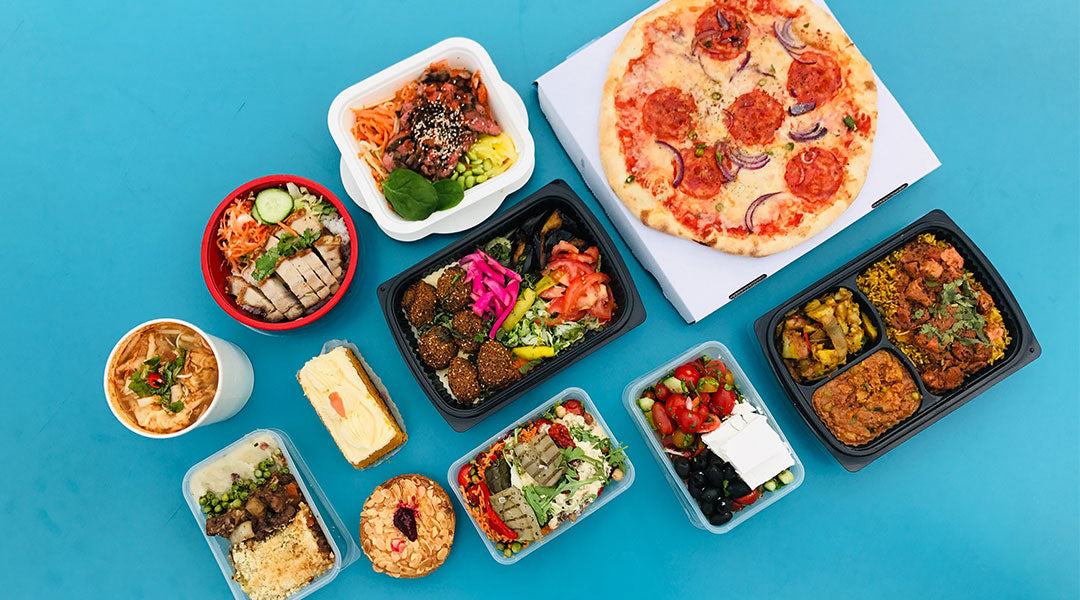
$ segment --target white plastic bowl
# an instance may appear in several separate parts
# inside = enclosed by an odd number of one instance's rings
[[[342,156],[343,183],[353,200],[371,215],[382,230],[392,238],[401,241],[415,241],[433,233],[451,233],[466,230],[478,224],[495,212],[507,195],[521,188],[530,178],[535,166],[534,142],[528,128],[528,116],[522,98],[501,78],[487,51],[474,40],[458,37],[442,41],[342,91],[331,104],[328,115],[328,128]],[[368,167],[358,156],[358,145],[351,132],[355,120],[350,109],[371,105],[392,98],[400,88],[419,77],[430,64],[446,59],[450,66],[481,72],[481,77],[488,90],[489,104],[496,122],[512,138],[519,158],[507,171],[467,190],[461,203],[452,209],[436,212],[423,221],[404,220],[389,208]]]
[[[230,418],[239,412],[245,405],[253,390],[254,378],[252,365],[247,355],[235,344],[208,334],[195,325],[179,319],[169,318],[149,320],[133,328],[122,336],[113,348],[107,359],[104,375],[104,388],[106,399],[110,409],[117,420],[130,430],[145,437],[159,439],[171,438],[183,435],[197,428]],[[150,325],[163,322],[180,324],[193,330],[204,338],[212,350],[218,366],[218,387],[209,407],[192,423],[183,429],[170,433],[154,433],[143,429],[131,421],[115,403],[110,394],[110,370],[116,353],[123,343],[134,333]]]

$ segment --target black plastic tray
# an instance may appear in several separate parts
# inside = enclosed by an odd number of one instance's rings
[[[428,398],[453,429],[459,432],[466,430],[568,366],[642,323],[646,317],[645,309],[624,261],[600,223],[568,185],[563,180],[555,180],[520,202],[492,221],[379,286],[377,293],[384,315],[403,358]],[[462,258],[490,239],[513,230],[525,219],[557,208],[574,217],[585,229],[590,241],[598,247],[602,257],[601,270],[610,276],[610,288],[615,298],[617,308],[612,321],[602,329],[588,332],[583,339],[571,345],[554,357],[543,361],[519,380],[475,405],[458,402],[447,391],[434,370],[419,361],[416,339],[400,305],[402,296],[409,285],[446,265]]]
[[[832,454],[848,471],[855,472],[1037,358],[1041,353],[1041,348],[1017,301],[1001,277],[983,253],[942,210],[934,210],[877,245],[755,321],[754,331],[770,366],[806,423]],[[933,233],[938,239],[951,243],[965,260],[965,266],[992,296],[1012,339],[1003,357],[988,367],[966,378],[961,386],[942,395],[929,393],[912,362],[885,335],[884,319],[855,284],[857,276],[876,262],[923,233]],[[814,391],[867,356],[881,350],[892,352],[906,366],[923,396],[921,405],[913,414],[867,444],[852,447],[839,441],[818,417],[810,401]],[[806,384],[796,381],[787,370],[776,346],[776,331],[785,314],[824,294],[841,287],[849,289],[880,333],[877,339],[852,356],[844,366],[823,379]]]

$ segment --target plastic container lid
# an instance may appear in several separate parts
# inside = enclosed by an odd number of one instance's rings
[[[571,387],[554,396],[453,463],[448,470],[447,481],[457,500],[464,507],[468,506],[457,483],[457,475],[461,468],[478,454],[511,432],[519,425],[538,418],[557,402],[569,399],[576,399],[581,401],[586,412],[592,415],[609,438],[614,447],[618,447],[619,443],[602,417],[588,394],[581,388]],[[624,467],[623,480],[611,482],[596,499],[587,506],[577,519],[561,525],[550,533],[531,543],[524,549],[508,558],[496,548],[495,544],[486,534],[466,508],[466,514],[491,555],[497,562],[507,565],[515,563],[559,535],[568,530],[630,487],[634,481],[636,472],[628,455]]]
[[[708,341],[689,349],[627,385],[623,395],[623,403],[665,475],[689,520],[694,526],[715,534],[725,534],[799,487],[804,480],[805,472],[802,463],[759,395],[727,347],[716,341]],[[759,500],[734,514],[733,518],[722,526],[716,526],[709,523],[697,503],[691,496],[686,485],[674,470],[673,462],[668,458],[659,439],[649,426],[642,411],[636,403],[644,389],[654,384],[667,372],[684,363],[700,358],[704,354],[721,360],[728,366],[745,400],[766,417],[769,425],[778,435],[791,454],[795,464],[789,469],[795,477],[794,481],[772,492],[766,492]]]
[[[389,236],[400,241],[415,241],[433,233],[450,233],[464,230],[479,224],[496,210],[508,194],[521,188],[531,176],[535,165],[534,142],[528,128],[528,115],[522,99],[500,76],[491,58],[481,45],[470,39],[458,37],[444,40],[342,91],[331,104],[328,115],[328,127],[352,180],[343,182],[356,203],[370,213],[380,228]],[[368,106],[392,98],[400,88],[419,77],[430,64],[446,59],[450,66],[481,72],[481,78],[488,90],[488,102],[496,122],[512,138],[519,158],[507,171],[467,190],[461,203],[452,209],[436,212],[423,221],[409,221],[400,217],[389,208],[368,167],[358,156],[357,143],[351,131],[355,119],[350,109]]]
[[[307,596],[329,583],[343,570],[359,558],[361,550],[320,487],[289,437],[282,431],[275,429],[257,429],[190,468],[184,476],[181,491],[225,578],[234,597],[239,600],[250,598],[233,578],[235,571],[229,559],[230,542],[218,536],[205,536],[206,517],[198,503],[198,499],[190,492],[190,485],[193,475],[236,447],[259,435],[268,435],[277,443],[290,470],[295,475],[302,493],[321,528],[334,554],[334,563],[331,568],[316,577],[289,597],[289,600],[298,600]]]

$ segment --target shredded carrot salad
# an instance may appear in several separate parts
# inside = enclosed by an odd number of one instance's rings
[[[397,126],[396,113],[400,106],[399,102],[395,99],[371,107],[351,109],[355,117],[355,122],[351,132],[357,141],[366,141],[372,144],[382,151],[395,132]]]
[[[217,241],[217,246],[234,270],[241,270],[251,257],[252,252],[262,248],[270,234],[270,227],[260,224],[250,214],[255,201],[251,198],[236,200],[227,207],[219,222]]]

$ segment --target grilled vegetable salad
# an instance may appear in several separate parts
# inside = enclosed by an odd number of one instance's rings
[[[574,521],[603,491],[609,483],[623,479],[626,458],[623,447],[614,447],[604,431],[579,400],[570,399],[556,403],[541,417],[521,425],[480,453],[460,470],[457,481],[468,511],[504,556],[509,557],[566,523]]]

